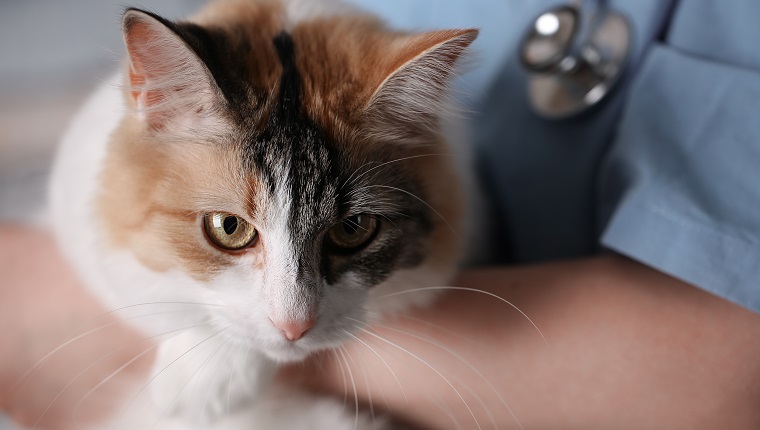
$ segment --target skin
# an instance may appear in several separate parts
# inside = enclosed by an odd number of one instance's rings
[[[367,401],[371,394],[375,404],[425,428],[477,428],[472,414],[483,428],[519,428],[513,416],[498,398],[504,399],[525,429],[663,428],[672,429],[760,429],[760,316],[625,258],[609,255],[586,259],[530,266],[476,270],[463,273],[454,285],[484,290],[510,301],[532,319],[546,338],[546,343],[527,319],[507,304],[490,295],[463,290],[446,292],[434,306],[371,328],[361,339],[383,357],[383,361],[360,341],[347,346],[343,362],[340,354],[328,354],[305,365],[292,366],[283,372],[283,379],[354,401],[352,383],[342,376],[354,376],[358,401]],[[57,392],[84,366],[123,345],[134,345],[108,358],[77,386],[66,391],[45,414],[43,421],[65,429],[72,407],[95,384],[145,348],[137,334],[117,325],[86,337],[60,350],[26,382],[21,391],[14,384],[27,368],[74,333],[102,324],[103,312],[85,292],[62,260],[48,234],[7,225],[0,230],[0,321],[6,329],[0,332],[0,406],[22,422],[33,423]],[[150,362],[148,354],[121,376],[123,382],[140,380]],[[414,354],[418,359],[374,336],[380,336]],[[116,389],[98,397],[119,399]],[[457,391],[471,407],[471,415]],[[490,387],[474,370],[487,377]]]
[[[149,370],[152,357],[147,353],[78,405],[79,401],[102,380],[150,346],[142,340],[142,336],[119,323],[113,315],[107,314],[83,288],[58,251],[52,238],[45,232],[11,226],[0,226],[0,326],[5,327],[0,332],[0,410],[5,410],[19,423],[57,429],[82,429],[82,423],[94,422],[114,410],[123,398],[123,390],[140,379]],[[103,327],[57,351],[32,373],[26,373],[35,363],[68,340],[98,327]]]

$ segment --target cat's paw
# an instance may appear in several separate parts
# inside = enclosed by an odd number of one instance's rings
[[[160,344],[154,368],[154,378],[151,382],[151,394],[158,413],[164,417],[175,416],[202,427],[215,422],[244,406],[250,405],[270,382],[276,366],[269,360],[260,355],[243,351],[208,332],[197,330],[191,330]]]

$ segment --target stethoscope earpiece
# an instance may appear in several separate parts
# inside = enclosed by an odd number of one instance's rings
[[[614,85],[622,71],[630,47],[630,28],[626,19],[620,14],[611,10],[598,1],[584,2],[586,8],[569,5],[556,7],[539,15],[522,40],[519,56],[523,66],[530,73],[528,93],[530,104],[539,115],[549,119],[562,119],[581,113],[601,101]]]

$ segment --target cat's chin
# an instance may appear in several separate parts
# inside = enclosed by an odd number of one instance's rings
[[[292,344],[288,344],[280,347],[272,348],[268,348],[263,351],[265,355],[276,362],[283,363],[290,363],[304,361],[313,351]]]

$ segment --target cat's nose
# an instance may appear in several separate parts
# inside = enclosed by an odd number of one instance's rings
[[[286,338],[291,341],[297,340],[303,337],[304,333],[314,326],[315,322],[315,319],[297,320],[288,320],[280,321],[272,319],[272,323],[283,332]]]

